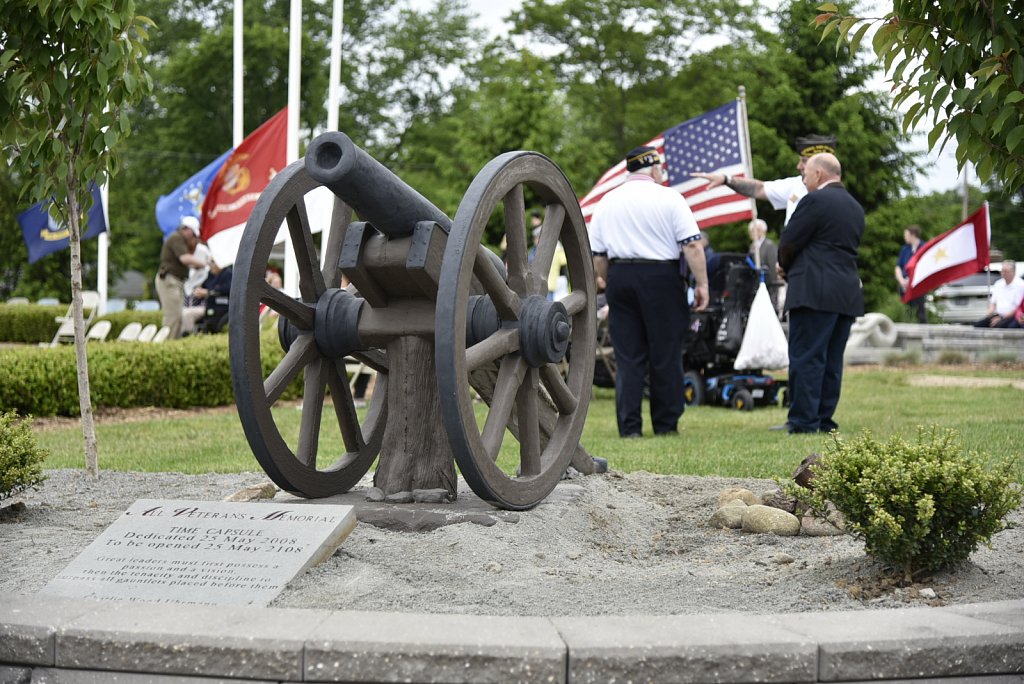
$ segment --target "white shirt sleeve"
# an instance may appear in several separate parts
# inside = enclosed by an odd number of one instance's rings
[[[795,176],[793,177],[785,178],[772,181],[764,181],[763,186],[767,199],[775,209],[783,209],[787,208],[788,203],[793,195],[802,195],[804,190],[801,176]]]

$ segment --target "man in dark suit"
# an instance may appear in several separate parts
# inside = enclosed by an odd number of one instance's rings
[[[828,432],[839,428],[832,418],[839,401],[845,347],[854,319],[864,313],[864,301],[857,265],[857,252],[865,228],[864,210],[841,183],[841,165],[833,154],[821,153],[809,158],[802,177],[809,193],[799,203],[780,238],[778,268],[788,285],[785,308],[789,313],[789,388],[790,406],[787,423],[772,429],[786,429],[791,433]]]

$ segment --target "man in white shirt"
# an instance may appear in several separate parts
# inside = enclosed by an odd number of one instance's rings
[[[596,207],[589,228],[597,283],[605,282],[609,314],[609,325],[616,362],[616,410],[619,435],[625,438],[642,436],[642,402],[645,377],[649,376],[651,422],[655,435],[670,435],[678,433],[678,421],[685,407],[682,352],[689,321],[686,282],[678,269],[681,250],[695,279],[694,310],[703,310],[708,304],[708,284],[705,259],[698,226],[689,207],[679,193],[661,185],[664,177],[663,162],[655,147],[637,147],[626,156],[628,180],[607,194]]]
[[[776,209],[786,209],[785,225],[787,224],[800,199],[808,193],[803,182],[803,175],[806,162],[811,156],[821,153],[835,154],[836,137],[811,135],[796,139],[796,150],[799,156],[796,167],[800,175],[771,181],[763,181],[756,179],[741,179],[718,173],[694,173],[693,176],[708,179],[710,188],[725,185],[741,195],[767,201]]]
[[[1024,280],[1015,277],[1016,265],[1013,260],[1007,260],[1002,263],[1001,273],[1002,278],[993,285],[991,291],[989,305],[986,317],[976,322],[974,327],[1011,327],[1015,320],[1014,315],[1024,298]]]

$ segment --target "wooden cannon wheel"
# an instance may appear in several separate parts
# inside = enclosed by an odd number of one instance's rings
[[[567,468],[581,436],[591,394],[596,343],[595,286],[590,248],[583,218],[573,189],[555,163],[535,152],[509,152],[494,159],[479,172],[459,206],[445,251],[436,306],[435,354],[443,421],[455,458],[465,480],[480,497],[506,509],[527,509],[537,504],[551,492]],[[481,243],[486,225],[501,204],[507,247],[507,280]],[[559,241],[566,252],[570,294],[559,302],[548,302],[547,277]],[[524,186],[545,205],[541,239],[532,260],[528,258]],[[518,465],[506,473],[497,463],[500,447],[510,434],[518,443]],[[482,427],[478,427],[474,405],[474,388],[489,401]],[[493,368],[497,373],[489,387],[481,388],[478,373]],[[474,283],[479,283],[486,298],[471,298]],[[475,330],[483,330],[482,339],[474,339]]]
[[[308,175],[300,159],[278,174],[259,198],[245,229],[235,262],[230,307],[230,354],[233,385],[241,424],[255,456],[270,478],[282,489],[304,497],[321,497],[346,492],[367,472],[380,451],[387,411],[387,359],[379,350],[351,354],[378,372],[375,389],[364,419],[360,423],[349,386],[344,361],[338,354],[325,355],[314,336],[318,307],[340,283],[339,260],[344,235],[353,211],[340,199],[335,199],[324,267],[321,272],[306,210],[305,195],[320,185]],[[298,266],[300,298],[295,300],[272,287],[264,280],[270,254],[279,229],[286,220]],[[286,352],[280,363],[265,377],[261,347],[261,304],[279,314],[278,337]],[[279,425],[271,409],[301,372],[304,388],[298,432]],[[325,415],[340,428],[343,446],[330,448],[321,445],[321,429]],[[334,408],[327,405],[327,388]]]

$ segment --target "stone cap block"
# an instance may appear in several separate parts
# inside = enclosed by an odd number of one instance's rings
[[[317,628],[315,637],[306,642],[305,681],[455,683],[566,682],[566,648],[548,618],[380,613],[347,611],[335,613]]]
[[[1024,600],[1008,600],[1003,601],[975,604],[969,604],[949,607],[946,610],[957,614],[1002,624],[1024,630]]]
[[[109,602],[101,604],[101,608],[71,621],[65,629],[57,634],[55,666],[63,668],[105,670],[215,677],[285,680],[301,681],[304,643],[330,613],[326,611],[291,609],[268,610],[249,606],[186,606],[146,603]]]
[[[557,618],[552,620],[569,649],[568,678],[573,683],[623,681],[669,683],[679,682],[809,682],[815,679],[817,648],[813,638],[792,633],[769,623],[766,618],[733,614],[712,615]]]
[[[768,618],[779,627],[812,637],[819,645],[819,681],[827,681],[935,677],[963,675],[1000,674],[1024,672],[1024,629],[964,615],[945,608],[912,608],[876,611],[788,614]]]
[[[183,677],[175,675],[162,675],[118,672],[56,669],[48,668],[37,668],[30,672],[30,678],[25,680],[25,684],[218,684],[267,684],[266,681],[212,678],[202,677]],[[0,678],[0,682],[7,684],[7,680]]]
[[[5,597],[0,603],[0,662],[15,663],[29,665],[55,665],[55,636],[62,627],[72,620],[101,606],[98,602],[80,600],[50,599],[44,601],[32,596],[13,595]]]

